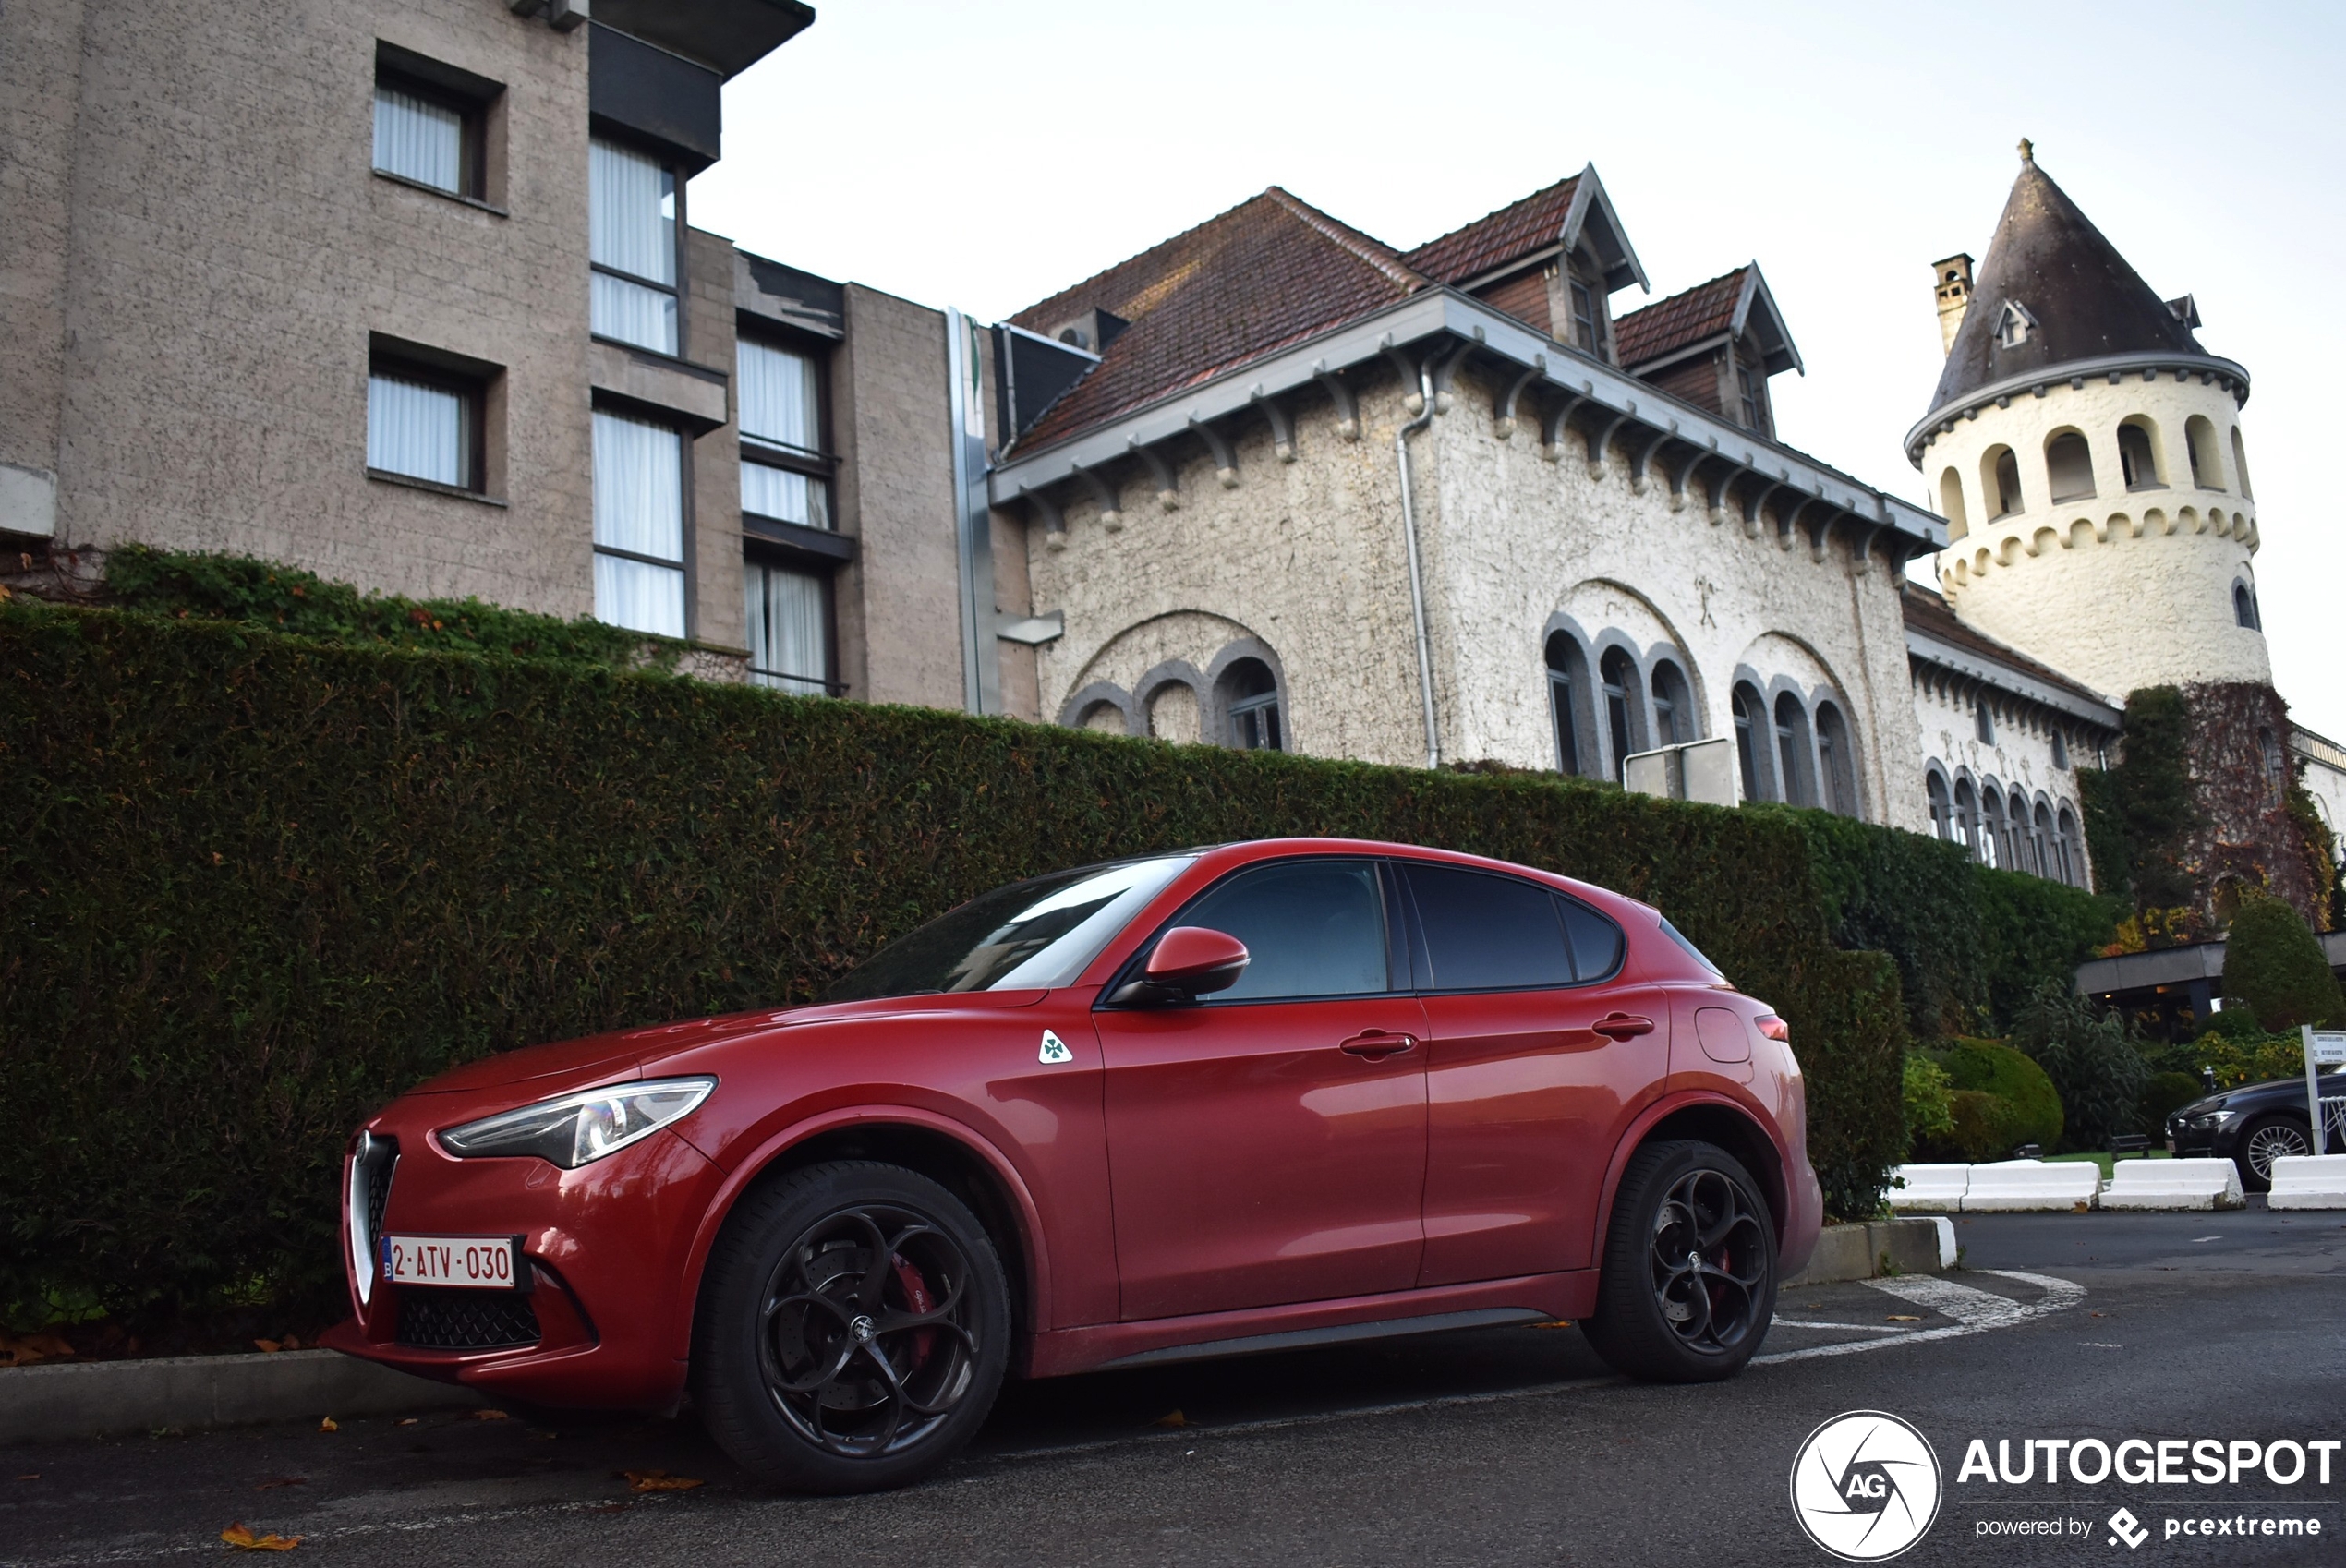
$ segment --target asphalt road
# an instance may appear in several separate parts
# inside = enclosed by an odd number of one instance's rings
[[[1796,1523],[1787,1478],[1804,1437],[1840,1412],[1875,1408],[1912,1421],[1934,1448],[1945,1484],[1937,1522],[1900,1562],[2346,1563],[2346,1455],[2285,1487],[2253,1470],[2237,1485],[2012,1484],[1957,1476],[1970,1441],[2044,1439],[2346,1439],[2346,1213],[2271,1213],[1977,1216],[1958,1221],[1962,1272],[1788,1292],[1761,1360],[1731,1385],[1642,1387],[1611,1377],[1573,1329],[1514,1329],[1013,1386],[972,1451],[934,1482],[889,1496],[805,1501],[758,1493],[685,1421],[583,1418],[356,1418],[322,1434],[311,1411],[280,1426],[0,1453],[0,1565],[170,1560],[224,1551],[217,1533],[232,1521],[303,1538],[296,1559],[354,1563],[771,1564],[1114,1563],[1827,1563]],[[622,1471],[700,1478],[692,1490],[635,1494]],[[2319,1537],[2241,1536],[2268,1517],[2320,1522]],[[2139,1550],[2118,1543],[2107,1521],[2122,1505],[2140,1522]],[[2015,1520],[2059,1521],[2060,1538],[2001,1535]],[[2221,1517],[2231,1533],[2167,1537],[2168,1526]]]

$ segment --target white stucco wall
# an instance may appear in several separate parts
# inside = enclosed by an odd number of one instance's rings
[[[1977,628],[2097,688],[2119,695],[2146,685],[2204,681],[2270,681],[2270,666],[2262,633],[2237,625],[2231,590],[2236,580],[2253,584],[2257,515],[2235,459],[2238,411],[2232,395],[2219,384],[2126,371],[2117,379],[2051,380],[2040,396],[2022,392],[2002,407],[1986,406],[1931,438],[1919,461],[1930,498],[1949,517],[1953,539],[1938,561],[1939,580],[1959,615]],[[2086,438],[2092,459],[2093,495],[2053,502],[2046,454],[2050,439],[2073,428]],[[2121,463],[2118,427],[2131,418],[2146,422],[2161,483],[2128,489]],[[2019,464],[2023,506],[2012,515],[1997,519],[1985,462],[1999,446],[2010,446]],[[2187,423],[2195,416],[2208,421],[2212,449],[2195,485],[2186,442]],[[1952,469],[1960,501],[1945,483]]]
[[[1913,683],[1913,700],[1927,776],[1934,768],[1945,781],[1951,805],[1959,799],[1958,787],[1968,782],[1976,816],[1991,789],[2001,801],[2017,798],[2026,802],[2032,825],[2038,804],[2050,809],[2057,834],[2064,826],[2074,828],[2077,844],[2084,844],[2075,769],[2102,764],[2095,741],[2037,706],[1978,688],[1976,683],[1939,678],[1926,666]],[[1979,857],[1992,864],[2009,864],[2012,857],[2007,844],[1989,844],[1960,821],[1950,820],[1942,829],[1946,836],[1971,842]],[[1978,704],[1989,704],[1991,742],[1978,739]],[[2068,875],[2082,884],[2088,876],[2082,854],[2073,852]],[[2026,864],[2014,868],[2061,877],[2063,870],[2057,859],[2048,865]],[[2065,737],[2065,762],[2055,759],[2054,725],[2061,724]]]

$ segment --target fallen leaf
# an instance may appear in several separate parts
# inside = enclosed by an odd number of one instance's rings
[[[221,1532],[220,1538],[233,1548],[245,1550],[286,1551],[295,1549],[304,1538],[299,1536],[284,1537],[272,1533],[257,1536],[239,1521]]]
[[[393,1427],[409,1427],[418,1424],[418,1418],[413,1417],[397,1418],[393,1423]]]
[[[263,1491],[279,1488],[307,1484],[307,1477],[293,1476],[272,1478],[264,1480],[257,1485],[255,1490]]]
[[[1157,1419],[1151,1424],[1158,1428],[1178,1429],[1189,1427],[1191,1423],[1187,1419],[1182,1410],[1177,1407],[1167,1415]]]
[[[1886,1316],[1885,1321],[1892,1322],[1920,1322],[1923,1319],[1918,1315],[1893,1314]]]
[[[2084,1201],[2079,1201],[2073,1207],[2073,1212],[2083,1214],[2090,1212],[2090,1205]]]
[[[285,1347],[280,1341],[262,1338],[251,1341],[257,1348],[265,1353],[277,1353]]]
[[[623,1471],[632,1490],[639,1493],[688,1490],[705,1485],[702,1479],[671,1475],[663,1470]]]
[[[1531,1325],[1535,1329],[1550,1330],[1567,1329],[1573,1326],[1572,1321],[1558,1319]]]
[[[507,1413],[502,1410],[490,1408],[486,1408],[474,1411],[471,1418],[480,1421],[503,1421],[511,1418]]]
[[[2105,1317],[2105,1314],[2099,1311],[2091,1311],[2088,1316],[2094,1319],[2100,1319]]]
[[[330,1416],[322,1418],[318,1430],[322,1433],[332,1433],[339,1430],[339,1424]]]

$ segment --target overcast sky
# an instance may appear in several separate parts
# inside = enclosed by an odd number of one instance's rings
[[[1757,258],[1808,366],[1773,382],[1785,440],[1875,485],[1929,504],[1899,440],[1925,411],[1941,362],[1928,263],[1959,249],[1981,255],[2013,178],[2018,137],[2163,296],[2195,295],[2205,346],[2248,368],[2255,391],[2243,416],[2263,545],[2255,565],[2278,684],[2302,724],[2346,741],[2338,597],[2346,537],[2316,482],[2340,444],[2327,419],[2346,351],[2340,283],[2346,8],[2321,5],[1591,6],[1491,0],[1420,4],[1193,0],[1184,5],[819,0],[816,24],[726,89],[726,159],[691,187],[692,220],[779,260],[994,320],[1276,184],[1390,244],[1411,247],[1595,162],[1660,297]],[[1634,286],[1614,298],[1616,313],[1646,302]]]

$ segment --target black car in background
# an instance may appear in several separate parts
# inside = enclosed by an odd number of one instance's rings
[[[2246,1085],[2192,1102],[2171,1114],[2166,1124],[2167,1148],[2174,1155],[2230,1158],[2238,1165],[2244,1191],[2264,1192],[2270,1188],[2272,1161],[2279,1156],[2313,1154],[2314,1151],[2305,1082],[2302,1076]],[[2322,1072],[2316,1080],[2318,1093],[2326,1102],[2346,1096],[2346,1068]],[[2329,1150],[2346,1152],[2340,1106],[2328,1106]]]

